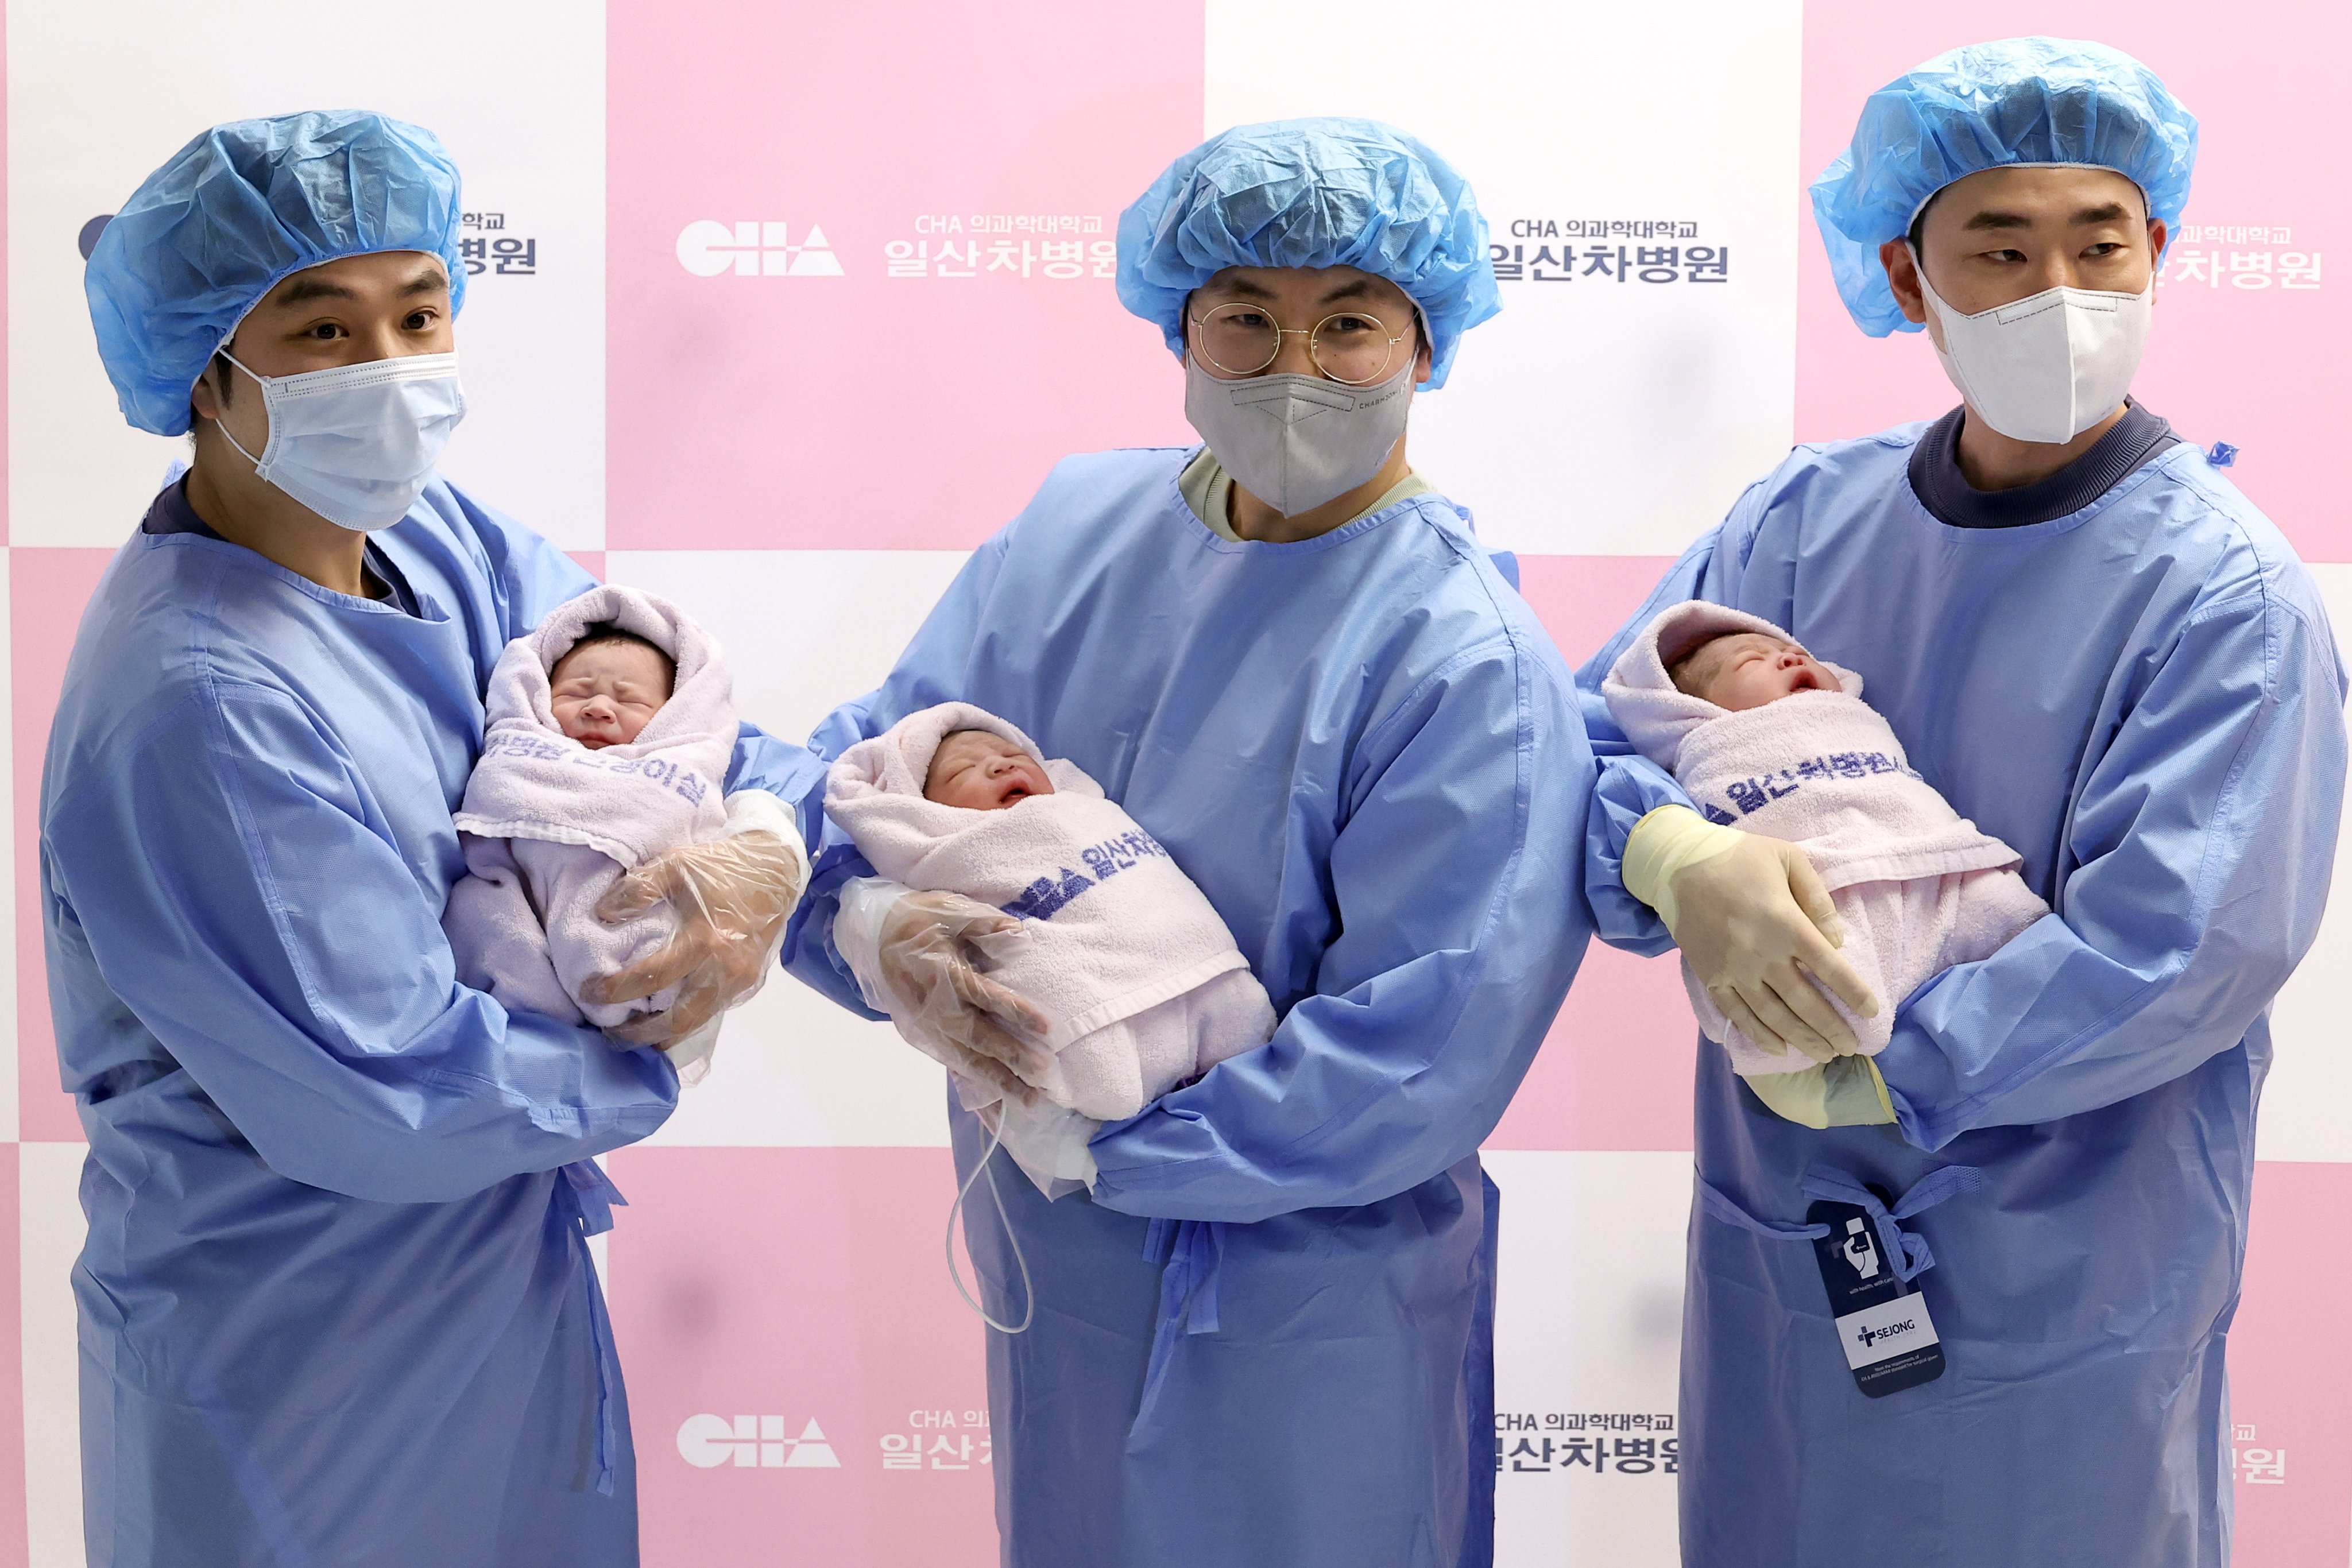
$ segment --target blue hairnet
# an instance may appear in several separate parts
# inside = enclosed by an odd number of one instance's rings
[[[1229,267],[1351,267],[1395,283],[1420,306],[1433,347],[1429,388],[1442,387],[1462,332],[1497,313],[1500,304],[1483,219],[1468,183],[1420,141],[1381,122],[1362,119],[1307,118],[1232,128],[1180,158],[1119,217],[1117,291],[1129,310],[1161,327],[1171,350],[1184,353],[1184,304],[1189,292]]]
[[[280,279],[297,271],[347,256],[413,249],[440,257],[448,270],[453,310],[461,305],[467,277],[457,248],[460,214],[459,173],[434,133],[373,112],[312,112],[224,123],[196,137],[142,184],[101,232],[86,265],[85,287],[101,357],[126,419],[137,428],[172,436],[190,428],[190,390],[208,361],[250,308]]]
[[[1965,47],[1940,55],[1872,94],[1864,106],[1852,143],[1810,188],[1838,290],[1857,324],[1872,337],[1920,329],[1902,317],[1877,254],[1882,243],[1905,235],[1921,204],[1943,187],[1973,172],[2010,164],[2090,165],[2116,170],[2137,183],[2146,195],[2149,218],[2175,225],[2189,196],[2198,140],[2197,121],[2153,72],[2126,53],[2095,42],[2027,37]]]

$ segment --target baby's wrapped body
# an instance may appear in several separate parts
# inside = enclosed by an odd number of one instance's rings
[[[604,586],[559,606],[534,632],[508,644],[488,688],[484,748],[455,821],[471,874],[454,884],[443,918],[462,980],[509,1007],[608,1030],[670,1005],[669,992],[623,1006],[583,1000],[583,987],[654,954],[676,934],[676,917],[667,902],[616,925],[597,918],[596,905],[626,872],[676,847],[720,836],[728,822],[723,788],[738,730],[729,674],[715,643],[667,601],[633,590]],[[631,740],[593,747],[569,736],[553,713],[550,674],[591,629],[608,626],[651,643],[676,664],[672,690]],[[685,1071],[707,1058],[715,1026],[670,1049],[671,1060]]]
[[[967,704],[946,704],[912,715],[883,735],[849,747],[830,772],[825,809],[880,875],[920,892],[952,892],[1000,908],[1024,921],[1020,934],[987,943],[994,979],[1026,998],[1045,1019],[1051,1068],[1034,1085],[1047,1101],[1096,1123],[1132,1117],[1170,1089],[1270,1039],[1276,1021],[1267,998],[1215,910],[1160,844],[1073,763],[1045,759],[1016,727]],[[1039,767],[1051,788],[999,809],[974,809],[926,798],[926,782],[945,737],[975,729],[1003,738]],[[1005,1123],[1007,1145],[1034,1177],[1043,1164]],[[968,1109],[994,1096],[960,1078]]]
[[[1860,1057],[1885,1050],[1900,1003],[1945,968],[1985,958],[2050,911],[2016,873],[2019,854],[1962,817],[1913,769],[1886,720],[1864,703],[1858,674],[1805,657],[1785,632],[1759,619],[1705,601],[1688,601],[1661,612],[1613,665],[1602,690],[1612,713],[1635,748],[1673,773],[1706,817],[1720,824],[1788,840],[1801,847],[1827,888],[1846,931],[1843,951],[1882,1002],[1875,1017],[1861,1019],[1824,988],[1824,996],[1854,1032]],[[1780,643],[1822,674],[1825,689],[1801,689],[1734,711],[1679,687],[1669,670],[1688,653],[1717,638],[1751,635]],[[1736,1070],[1782,1114],[1822,1124],[1837,1078],[1801,1054],[1761,1049],[1728,1020],[1685,966],[1686,988],[1706,1037],[1725,1046]],[[1884,1091],[1873,1071],[1870,1093],[1884,1107]]]

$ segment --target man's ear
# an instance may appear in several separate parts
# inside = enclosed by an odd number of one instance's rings
[[[1415,350],[1415,368],[1414,382],[1416,386],[1425,384],[1429,380],[1432,372],[1433,351],[1424,332]]]
[[[1906,238],[1897,238],[1882,244],[1879,253],[1893,295],[1906,319],[1911,322],[1926,324],[1926,305],[1916,258]]]
[[[217,420],[220,413],[220,400],[213,379],[215,372],[213,364],[208,363],[191,389],[190,398],[193,412],[197,418],[205,420]]]

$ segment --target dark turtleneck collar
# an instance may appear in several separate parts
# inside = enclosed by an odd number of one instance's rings
[[[1956,447],[1966,407],[1956,408],[1926,430],[1908,462],[1908,480],[1923,506],[1942,523],[1961,528],[2009,528],[2053,521],[2084,508],[2158,455],[2179,443],[2166,421],[2129,401],[2123,418],[2078,458],[2054,474],[2028,485],[1998,491],[1979,491],[1969,483],[1958,465]]]
[[[228,542],[196,513],[186,494],[185,474],[158,493],[142,521],[142,531],[147,535],[191,534],[225,543]],[[401,611],[414,617],[419,613],[416,599],[404,576],[372,538],[366,545],[363,557],[363,582],[370,599],[392,601]]]

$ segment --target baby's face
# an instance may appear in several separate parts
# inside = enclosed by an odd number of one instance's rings
[[[671,695],[671,676],[661,655],[646,645],[623,642],[602,642],[575,648],[558,662],[551,674],[552,713],[563,733],[592,750],[633,742]]]
[[[1762,633],[1743,632],[1718,638],[1706,647],[1691,668],[1702,679],[1699,688],[1691,694],[1730,712],[1751,710],[1802,691],[1840,691],[1842,687],[1835,675],[1792,643]]]
[[[1004,810],[1028,797],[1052,795],[1055,791],[1042,767],[1027,753],[1006,738],[983,730],[962,730],[946,736],[934,756],[925,784],[925,798],[935,802],[980,810]]]

